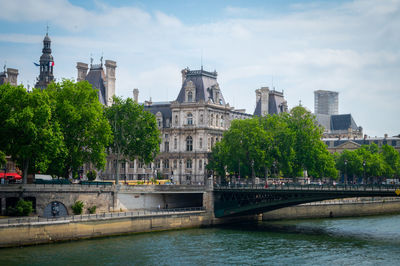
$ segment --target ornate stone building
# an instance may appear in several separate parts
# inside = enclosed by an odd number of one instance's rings
[[[112,99],[115,94],[115,76],[116,62],[111,60],[106,60],[105,63],[106,72],[104,72],[102,59],[100,64],[93,64],[93,59],[91,59],[90,70],[87,63],[78,62],[76,67],[78,72],[77,81],[87,80],[91,84],[93,88],[98,90],[98,94],[99,100],[103,105],[110,106],[112,103]]]
[[[9,68],[6,69],[6,66],[4,66],[4,71],[2,72],[0,72],[0,85],[4,84],[9,83],[10,85],[17,86],[18,71],[17,69]]]
[[[182,71],[182,85],[176,100],[171,102],[158,102],[144,101],[144,108],[155,115],[161,134],[162,141],[159,154],[153,163],[146,165],[136,159],[132,162],[128,160],[120,165],[120,180],[137,180],[149,179],[157,176],[161,176],[166,179],[171,179],[174,183],[185,184],[191,183],[199,184],[203,183],[206,175],[205,167],[208,162],[208,156],[216,142],[220,141],[224,132],[229,128],[232,120],[250,118],[254,115],[245,113],[245,110],[236,110],[227,103],[224,98],[217,80],[217,73],[203,70],[191,70],[187,68]],[[257,98],[255,115],[271,113],[278,113],[287,110],[287,105],[282,93],[266,88],[262,88],[256,91]],[[110,155],[105,172],[100,175],[105,179],[114,179],[116,163]],[[133,94],[135,101],[138,101],[139,90],[134,89]]]

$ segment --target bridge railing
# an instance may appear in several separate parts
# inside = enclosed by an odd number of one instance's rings
[[[136,217],[157,216],[181,214],[194,212],[205,211],[205,207],[190,207],[186,208],[159,209],[147,209],[134,211],[120,212],[114,212],[76,215],[68,216],[47,218],[45,217],[28,217],[18,218],[0,219],[0,227],[3,227],[11,225],[22,224],[53,223],[58,223],[80,221],[85,221],[106,219],[110,219],[128,217]]]
[[[329,184],[306,184],[304,185],[296,183],[287,183],[283,184],[270,184],[266,185],[262,184],[230,184],[226,185],[214,184],[214,189],[218,190],[219,189],[254,189],[277,190],[329,190],[358,191],[393,191],[397,189],[400,189],[400,185],[370,185],[350,184],[352,185],[346,184],[335,184],[337,185]]]

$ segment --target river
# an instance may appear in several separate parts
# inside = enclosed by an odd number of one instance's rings
[[[213,228],[180,230],[138,234],[89,240],[85,240],[18,248],[0,249],[0,265],[221,265],[225,264],[248,265],[330,265],[400,265],[400,215],[355,218],[299,220],[295,221],[264,222],[256,224],[246,224]]]

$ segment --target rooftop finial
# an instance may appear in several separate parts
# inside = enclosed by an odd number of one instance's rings
[[[5,74],[6,71],[6,62],[5,61],[3,68]]]
[[[46,30],[46,35],[48,35],[49,27],[48,23],[47,21]]]
[[[102,51],[102,55],[100,59],[101,65],[102,67],[103,63],[103,53]]]
[[[90,59],[90,65],[92,69],[93,61],[93,56],[91,52]]]
[[[299,106],[302,106],[301,102],[301,98],[299,101]]]
[[[203,48],[201,51],[201,70],[203,70]]]

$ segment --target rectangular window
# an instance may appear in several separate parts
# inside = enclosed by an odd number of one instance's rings
[[[121,168],[124,169],[125,169],[125,162],[121,163]]]
[[[174,148],[176,151],[177,147],[177,138],[174,138]]]
[[[199,140],[199,148],[202,149],[203,143],[203,141],[201,137]]]
[[[202,160],[199,160],[199,168],[201,171],[202,167]]]
[[[169,152],[169,142],[167,141],[166,140],[164,150],[165,152]]]
[[[168,169],[169,167],[169,160],[168,159],[164,159],[163,162],[163,168]]]
[[[138,164],[138,168],[143,168],[144,163],[141,161],[139,161]]]
[[[173,166],[175,170],[177,167],[177,160],[174,160]]]
[[[159,169],[160,169],[160,160],[157,160],[156,163],[156,168]]]
[[[191,169],[192,167],[192,160],[190,159],[189,158],[186,162],[186,168],[187,168]]]
[[[130,168],[134,168],[134,162],[130,162],[129,165]]]

